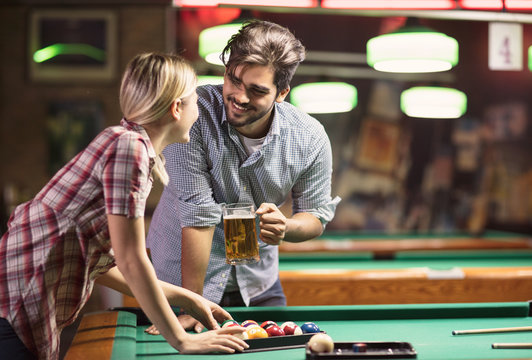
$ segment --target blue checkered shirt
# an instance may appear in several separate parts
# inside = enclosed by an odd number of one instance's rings
[[[315,215],[325,226],[333,217],[339,198],[331,199],[332,154],[329,139],[323,127],[318,121],[286,102],[275,104],[273,121],[261,149],[248,156],[234,128],[227,122],[222,97],[222,85],[198,87],[199,118],[190,131],[190,142],[186,144],[172,144],[163,151],[171,183],[165,187],[151,222],[147,240],[157,274],[160,279],[181,286],[181,227],[216,227],[214,234],[203,294],[209,300],[220,303],[232,267],[225,262],[224,236],[221,203],[252,202],[257,207],[263,202],[273,203],[279,206],[291,195],[293,213],[306,212]],[[258,295],[270,288],[278,278],[278,247],[265,244],[259,240],[260,261],[255,264],[236,266],[236,278],[244,302],[249,305],[249,299]]]

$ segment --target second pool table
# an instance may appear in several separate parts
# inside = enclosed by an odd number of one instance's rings
[[[286,295],[288,305],[338,305],[473,302],[523,301],[532,300],[532,249],[511,249],[505,250],[403,251],[388,259],[375,259],[371,254],[357,253],[314,253],[280,254],[280,279]]]

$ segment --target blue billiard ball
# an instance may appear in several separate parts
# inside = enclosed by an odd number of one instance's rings
[[[301,325],[301,329],[303,333],[316,333],[320,332],[320,330],[318,326],[315,323],[311,322],[307,322]]]
[[[367,350],[367,344],[363,343],[354,343],[352,346],[352,348],[353,352],[358,353],[366,352]]]

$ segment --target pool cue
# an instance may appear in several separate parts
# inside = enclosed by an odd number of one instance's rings
[[[532,326],[525,326],[521,327],[516,327],[498,328],[484,329],[462,330],[453,330],[452,333],[454,335],[478,334],[491,333],[513,332],[528,331],[532,331]]]
[[[532,349],[532,343],[493,343],[492,346],[493,349]]]

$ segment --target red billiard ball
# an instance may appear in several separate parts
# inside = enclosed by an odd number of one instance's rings
[[[296,324],[293,322],[289,321],[284,323],[279,327],[285,332],[285,335],[302,335],[303,332],[302,331],[300,327]]]
[[[285,332],[280,327],[276,325],[273,325],[266,328],[266,331],[270,338],[271,337],[280,336],[284,336],[285,334]]]
[[[241,326],[234,320],[227,320],[222,323],[221,328],[226,328],[230,326],[235,326],[233,325]]]
[[[318,353],[323,353],[332,352],[334,348],[334,343],[331,337],[324,333],[319,333],[312,336],[308,342],[307,345],[311,352]]]
[[[278,326],[278,324],[273,321],[269,320],[268,321],[264,321],[260,326],[261,327],[264,329],[266,329],[270,327],[271,326]]]
[[[311,322],[307,322],[300,326],[303,333],[316,333],[320,332],[320,330],[318,326],[315,323]]]

